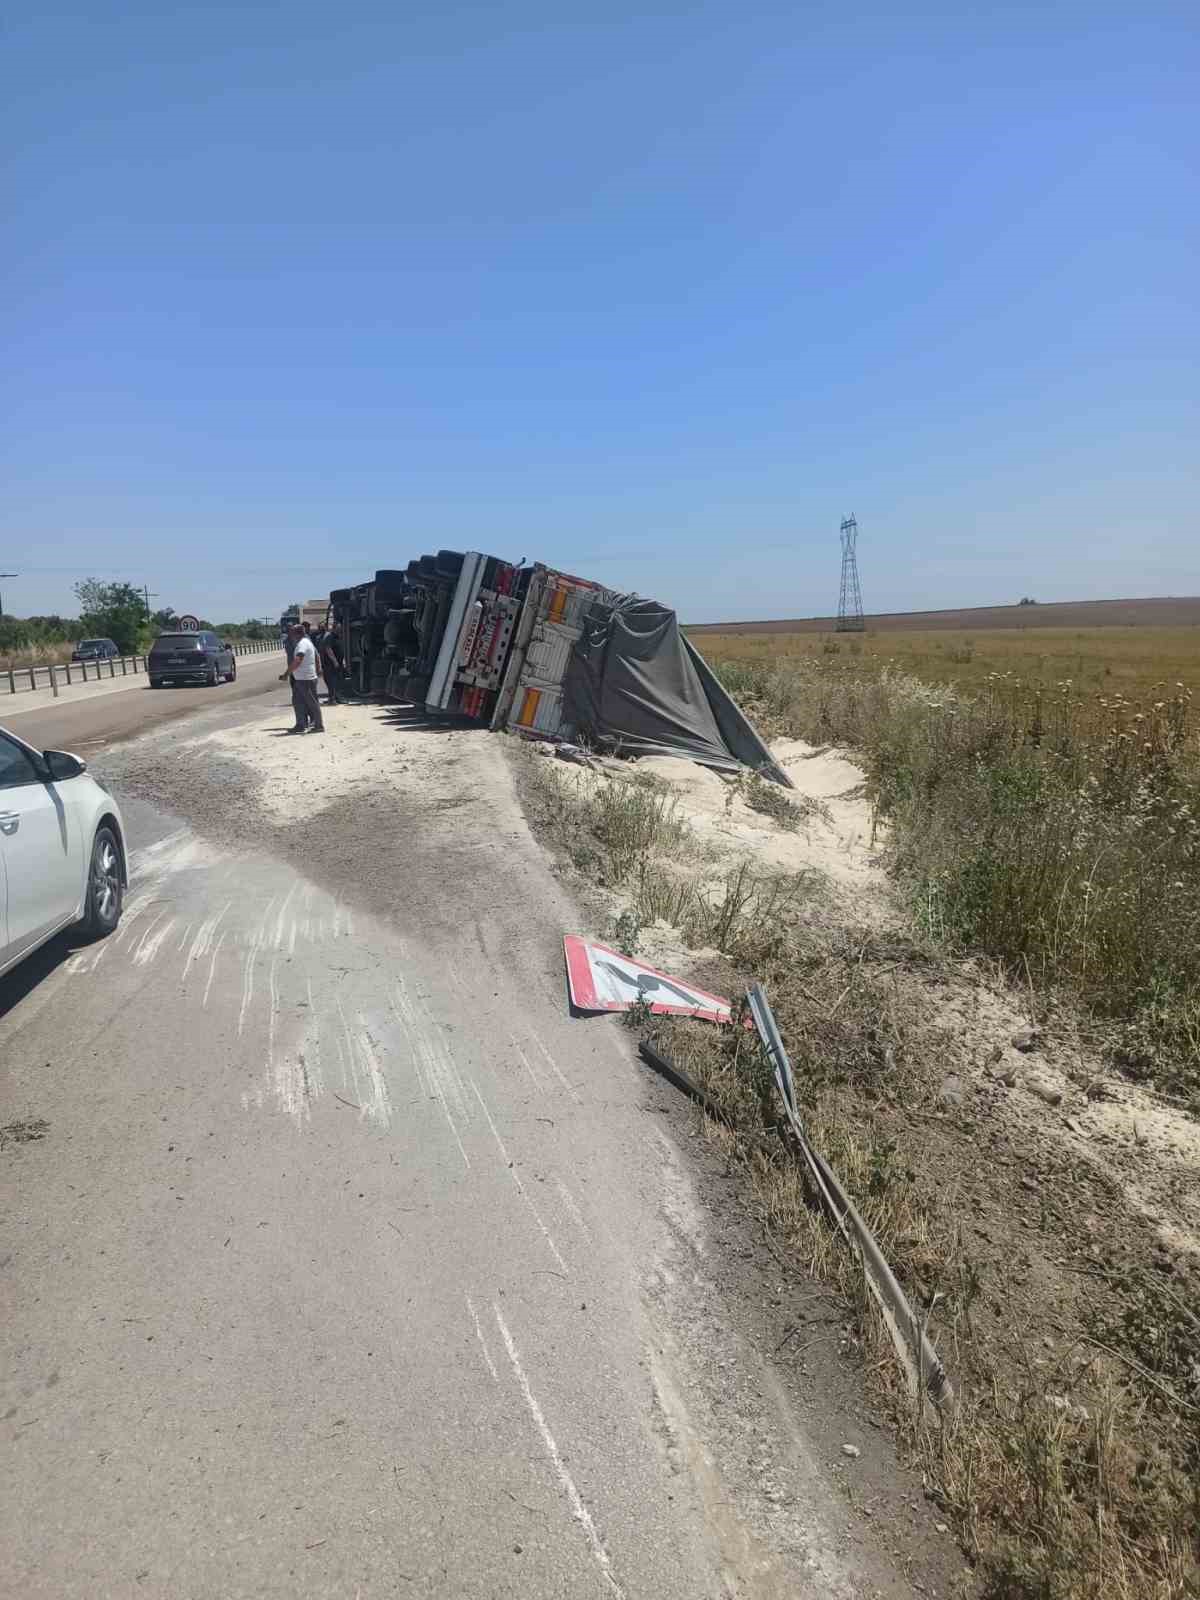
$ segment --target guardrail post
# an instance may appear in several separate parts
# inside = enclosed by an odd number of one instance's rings
[[[36,690],[35,669],[31,666],[29,670],[30,682],[31,691]]]
[[[10,694],[16,694],[15,683],[13,668],[8,668],[9,688]]]
[[[53,697],[57,698],[59,694],[59,690],[57,680],[57,666],[51,663],[50,670],[50,677]]]

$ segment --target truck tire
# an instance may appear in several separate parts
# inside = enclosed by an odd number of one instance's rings
[[[463,553],[450,550],[439,550],[435,559],[437,574],[448,577],[459,577],[465,559]]]

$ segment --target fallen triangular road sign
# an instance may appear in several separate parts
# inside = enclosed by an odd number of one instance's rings
[[[688,1016],[723,1024],[731,1022],[731,1002],[679,979],[666,975],[642,962],[576,936],[565,936],[564,942],[570,997],[577,1010],[622,1012],[644,999],[654,1014]]]

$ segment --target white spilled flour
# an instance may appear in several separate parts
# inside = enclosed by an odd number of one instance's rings
[[[68,974],[90,973],[105,960],[111,972],[133,974],[143,1003],[152,1003],[155,993],[170,995],[170,1007],[183,1006],[183,1027],[194,1008],[194,1029],[208,1034],[216,1026],[229,1038],[231,1072],[250,1068],[250,1085],[240,1093],[244,1107],[274,1110],[302,1127],[318,1099],[332,1092],[375,1127],[388,1128],[393,1114],[388,1062],[397,1055],[406,1066],[413,1047],[408,1027],[398,1026],[392,1004],[372,1001],[374,975],[354,938],[354,918],[345,902],[267,858],[225,854],[183,828],[132,855],[132,883],[119,929],[109,938],[77,952],[64,966]],[[429,1044],[428,1072],[450,1103],[463,1106],[463,1087],[436,1043]],[[419,1039],[435,1029],[413,1028]]]
[[[373,704],[323,708],[326,733],[298,738],[282,734],[290,718],[277,706],[242,726],[213,733],[196,742],[235,759],[262,780],[254,802],[278,823],[307,820],[341,799],[362,793],[365,787],[391,787],[401,779],[412,757],[401,731],[380,718],[382,708]]]
[[[801,813],[792,829],[748,804],[746,787],[732,778],[684,759],[649,756],[630,763],[607,761],[597,770],[557,761],[553,762],[554,775],[563,786],[585,793],[610,782],[620,785],[640,776],[651,776],[665,787],[675,803],[676,815],[685,821],[703,859],[665,868],[699,880],[706,890],[719,894],[726,877],[745,861],[759,874],[816,875],[839,898],[852,897],[857,921],[884,921],[891,915],[886,876],[878,859],[886,834],[865,796],[865,775],[844,752],[813,747],[800,740],[777,740],[770,746],[772,755],[791,778],[794,787],[769,786]],[[661,962],[688,960],[689,954],[665,924],[644,931],[640,954]]]
[[[844,753],[811,746],[800,740],[777,740],[771,746],[771,753],[792,780],[793,790],[777,789],[781,796],[802,808],[807,800],[818,807],[802,817],[795,831],[784,830],[772,817],[752,809],[730,780],[710,769],[669,757],[642,758],[635,771],[652,774],[668,784],[696,835],[729,853],[752,855],[757,864],[789,873],[815,869],[834,882],[858,888],[883,884],[883,873],[874,860],[880,840],[874,829],[871,808],[863,793],[865,775]]]
[[[254,1040],[264,1047],[264,1064],[257,1086],[242,1096],[244,1106],[275,1109],[300,1126],[309,1121],[314,1103],[329,1092],[369,1123],[386,1129],[392,1121],[392,1096],[386,1063],[390,1052],[383,1039],[384,1028],[367,1007],[358,1008],[348,990],[349,970],[329,971],[330,943],[348,938],[349,924],[344,905],[298,879],[285,894],[271,898],[236,942],[241,984],[237,1034],[252,1049]],[[211,988],[212,973],[206,977],[204,1006]]]

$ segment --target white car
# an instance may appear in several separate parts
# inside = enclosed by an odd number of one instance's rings
[[[123,823],[115,800],[77,757],[61,751],[38,752],[6,730],[0,729],[0,975],[66,927],[80,923],[85,936],[104,937],[116,928],[128,879]]]

